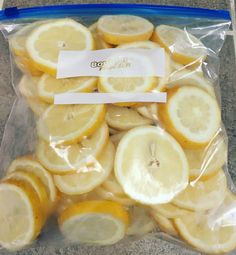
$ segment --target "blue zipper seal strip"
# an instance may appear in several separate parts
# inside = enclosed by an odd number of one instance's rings
[[[26,8],[22,8],[18,9],[17,7],[6,8],[5,10],[0,11],[0,21],[9,21],[13,19],[38,19],[42,18],[74,16],[85,15],[90,15],[92,16],[108,14],[117,14],[150,15],[167,16],[174,17],[187,18],[187,17],[208,19],[209,20],[231,20],[229,11],[223,10],[213,10],[201,8],[184,7],[174,6],[157,5],[139,4],[76,4],[72,5],[63,5],[45,6],[41,6]]]

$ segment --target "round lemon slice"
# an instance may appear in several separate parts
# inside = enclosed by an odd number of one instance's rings
[[[233,220],[235,211],[232,210],[229,214],[231,218],[231,224],[222,224],[218,221],[219,219],[210,213],[190,213],[180,218],[174,219],[174,223],[180,235],[184,240],[195,248],[205,253],[214,254],[219,254],[228,253],[236,247],[236,231],[235,220]],[[223,213],[221,216],[224,217]]]
[[[143,126],[132,129],[125,134],[118,145],[115,160],[114,168],[117,179],[126,193],[133,199],[144,204],[156,204],[167,203],[171,200],[188,185],[188,165],[186,157],[181,147],[172,136],[159,127],[147,126]]]
[[[78,169],[76,173],[65,175],[55,175],[54,178],[55,183],[59,190],[63,193],[73,195],[82,194],[90,191],[101,184],[109,175],[112,170],[114,161],[115,151],[114,145],[110,142],[109,142],[101,156],[98,159],[94,158],[85,166]]]
[[[36,238],[39,233],[42,226],[43,220],[40,207],[39,199],[34,190],[24,182],[20,181],[13,180],[9,180],[6,182],[0,184],[0,245],[5,248],[9,250],[14,251],[21,249],[25,246],[29,244]]]
[[[21,170],[17,170],[9,174],[5,177],[5,180],[18,180],[26,182],[27,184],[31,186],[36,193],[38,197],[40,202],[41,208],[43,210],[44,214],[47,213],[49,205],[49,200],[46,189],[42,181],[34,174],[26,171]]]
[[[135,205],[130,208],[129,209],[130,219],[131,223],[128,228],[126,233],[127,235],[136,236],[134,235],[139,236],[144,235],[150,232],[155,229],[155,223],[150,214],[150,210],[144,207],[136,205]]]
[[[168,89],[173,88],[177,86],[195,86],[200,88],[206,91],[213,97],[215,97],[214,86],[209,80],[204,77],[203,73],[196,70],[193,70],[181,69],[174,72],[170,75],[168,80],[167,87]]]
[[[184,65],[191,64],[189,63],[202,61],[207,57],[207,52],[206,48],[201,41],[186,30],[187,29],[183,30],[176,27],[165,25],[158,25],[155,29],[152,39],[161,45],[172,54],[173,59],[178,62]]]
[[[102,151],[107,143],[109,137],[108,130],[108,126],[104,123],[89,137],[84,138],[80,143],[69,145],[55,145],[52,143],[48,143],[40,139],[36,148],[36,155],[41,164],[52,173],[60,175],[76,172],[79,168],[94,160]]]
[[[172,203],[182,208],[197,211],[205,211],[219,206],[225,198],[227,189],[227,182],[226,177],[223,171],[221,169],[216,175],[205,181],[198,181],[198,180],[190,182],[189,186],[183,191],[173,199]]]
[[[199,88],[190,86],[185,86],[181,87],[175,88],[168,91],[168,100],[166,104],[159,104],[159,116],[161,120],[165,125],[165,127],[180,143],[184,148],[198,148],[206,146],[215,135],[220,128],[221,117],[221,113],[217,101],[205,91]]]
[[[122,206],[115,202],[109,201],[86,201],[73,205],[68,208],[59,216],[58,220],[61,231],[66,238],[72,242],[76,242],[94,244],[104,245],[113,244],[121,240],[125,235],[126,230],[129,223],[129,218],[128,213],[124,210]]]
[[[47,193],[47,195],[53,205],[57,200],[57,191],[52,177],[50,173],[47,171],[45,169],[42,165],[29,156],[28,157],[24,157],[18,158],[13,161],[12,162],[7,171],[7,173],[11,173],[18,170],[23,170],[23,171],[31,173],[37,176],[42,182],[45,186]]]
[[[58,57],[60,50],[92,50],[94,47],[94,41],[91,32],[85,27],[81,24],[71,19],[68,18],[64,19],[60,19],[49,22],[41,25],[34,29],[28,37],[26,41],[26,48],[29,56],[32,60],[39,70],[52,75],[56,75]]]
[[[92,34],[94,39],[95,45],[96,50],[110,48],[112,48],[112,45],[104,41],[101,37],[97,29],[97,22],[96,22],[90,26],[89,29]]]
[[[162,216],[167,218],[170,219],[177,218],[183,216],[187,213],[189,212],[189,211],[182,208],[178,207],[172,203],[166,203],[168,204],[153,205],[152,207],[153,211],[157,212],[157,213],[162,215]]]
[[[168,55],[165,51],[165,76],[163,77],[159,77],[158,80],[157,86],[154,88],[152,89],[158,91],[163,91],[166,87],[167,82],[168,84],[168,79],[171,73],[171,60],[169,54]],[[137,41],[139,42],[128,43],[119,45],[117,48],[127,49],[132,48],[150,49],[154,49],[162,47],[160,45],[154,42],[150,41]]]
[[[126,133],[126,131],[122,131],[124,132],[120,132],[116,134],[110,136],[110,140],[112,141],[115,146],[116,147],[117,147],[119,143],[122,138]]]
[[[174,236],[178,236],[178,233],[174,225],[172,220],[167,218],[160,214],[155,211],[154,212],[153,210],[152,215],[156,222],[160,230],[170,235]]]
[[[137,16],[129,15],[107,15],[100,17],[98,21],[97,28],[100,34],[104,41],[111,44],[118,45],[124,43],[134,42],[148,40],[151,36],[154,28],[152,24],[147,20],[143,18]]]
[[[97,79],[93,77],[82,77],[63,79],[57,79],[47,74],[44,74],[40,79],[37,85],[38,90],[38,94],[41,100],[42,100],[48,103],[53,103],[54,101],[54,96],[57,94],[63,93],[84,92],[91,92],[95,90],[96,88],[97,83]]]
[[[135,127],[140,126],[151,124],[153,122],[149,119],[145,118],[138,113],[133,109],[129,108],[110,105],[107,108],[106,116],[106,120],[109,126],[116,129],[117,130],[127,130]]]
[[[219,134],[213,138],[207,146],[201,149],[186,149],[184,150],[189,163],[190,175],[190,179],[193,180],[197,179],[198,180],[204,180],[208,179],[217,173],[221,168],[227,161],[227,145],[223,135]]]
[[[39,136],[51,144],[65,144],[76,143],[84,139],[84,137],[89,136],[100,126],[104,119],[105,115],[105,105],[52,105],[46,110],[39,120],[37,128]]]

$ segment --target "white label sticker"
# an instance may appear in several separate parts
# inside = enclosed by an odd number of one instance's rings
[[[91,51],[60,51],[57,68],[57,78],[64,78],[84,76],[101,76],[124,77],[133,77],[156,76],[163,77],[165,74],[165,53],[163,48],[149,49],[125,49],[114,48],[110,49],[106,49]]]
[[[167,97],[167,96],[166,92],[154,92],[152,93],[64,93],[55,95],[54,100],[54,104],[104,104],[111,103],[132,102],[151,102],[166,103]]]

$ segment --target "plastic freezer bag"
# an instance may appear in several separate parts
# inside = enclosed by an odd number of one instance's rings
[[[219,83],[219,53],[230,25],[229,12],[190,8],[140,5],[74,5],[70,6],[38,7],[25,9],[10,9],[0,12],[1,29],[10,46],[12,81],[17,97],[6,126],[1,148],[0,221],[0,243],[2,248],[11,251],[19,250],[31,245],[42,246],[46,245],[63,246],[71,244],[108,245],[140,237],[148,233],[157,233],[161,237],[206,253],[222,253],[231,251],[236,247],[235,204],[236,199],[227,168],[227,138],[221,118],[221,111]]]

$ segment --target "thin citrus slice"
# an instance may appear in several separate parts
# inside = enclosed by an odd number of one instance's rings
[[[104,77],[99,77],[99,79],[98,88],[100,92],[116,93],[129,92],[146,92],[150,91],[158,85],[158,78],[154,77],[148,77],[150,76],[144,77],[116,77],[102,76]],[[132,105],[132,103],[127,103],[128,105]]]
[[[227,183],[226,176],[222,170],[215,175],[209,179],[205,181],[198,181],[198,180],[190,182],[189,186],[172,200],[172,203],[182,208],[197,211],[205,211],[219,206],[225,198],[227,189]]]
[[[58,57],[60,50],[92,50],[94,47],[94,41],[91,32],[85,27],[81,24],[71,19],[67,18],[65,19],[60,19],[49,22],[41,25],[34,29],[27,39],[26,44],[26,48],[29,56],[37,67],[40,70],[49,74],[54,75],[56,74]]]
[[[109,126],[118,130],[127,130],[135,127],[140,126],[151,124],[153,122],[149,119],[145,118],[138,113],[133,109],[119,106],[110,105],[107,107],[106,120]]]
[[[125,206],[130,206],[135,204],[137,203],[126,195],[125,194],[118,194],[114,193],[109,190],[106,189],[102,186],[98,186],[94,191],[99,197],[101,199],[112,201],[118,202],[119,203]]]
[[[38,89],[38,94],[41,100],[42,100],[48,103],[53,103],[54,101],[54,96],[57,94],[64,93],[85,92],[91,92],[95,90],[96,88],[97,83],[97,79],[93,77],[82,77],[63,79],[57,79],[47,74],[44,74],[40,79],[37,85]]]
[[[149,119],[153,121],[158,121],[158,104],[156,103],[152,103],[144,106],[135,107],[136,111],[144,117]]]
[[[31,173],[37,176],[42,182],[45,186],[47,193],[47,195],[53,205],[57,200],[57,191],[52,177],[50,173],[47,171],[45,169],[42,165],[29,156],[24,156],[26,157],[21,157],[14,160],[9,167],[7,171],[9,173],[11,173],[18,170],[23,170],[27,172]]]
[[[59,190],[63,193],[72,195],[83,194],[92,190],[96,187],[100,185],[109,175],[112,170],[114,161],[115,151],[114,145],[110,141],[105,148],[102,154],[98,159],[94,158],[88,164],[83,167],[79,168],[76,173],[65,175],[55,175],[54,178],[55,183]]]
[[[104,245],[113,244],[117,242],[123,238],[125,234],[127,227],[129,223],[129,218],[128,214],[121,205],[115,202],[109,201],[89,201],[78,203],[69,207],[59,216],[58,220],[61,231],[66,238],[73,242],[79,242],[84,243]]]
[[[180,217],[185,215],[185,214],[189,212],[189,211],[182,208],[178,207],[172,203],[166,203],[168,204],[153,205],[152,207],[154,212],[156,212],[164,217],[171,219]]]
[[[47,193],[46,188],[40,178],[35,175],[35,174],[22,170],[17,170],[13,172],[8,174],[4,179],[5,180],[18,180],[26,182],[27,184],[31,186],[37,195],[39,199],[42,211],[43,211],[44,216],[46,216],[48,210],[49,204],[49,199]]]
[[[185,65],[195,62],[203,61],[206,57],[207,53],[206,48],[201,41],[186,30],[187,29],[183,30],[176,27],[165,25],[158,25],[155,29],[152,39],[161,45],[172,54],[173,59],[178,62]]]
[[[85,137],[80,143],[69,145],[57,145],[52,143],[48,143],[40,139],[36,148],[36,155],[41,164],[52,173],[61,175],[71,173],[78,171],[81,167],[94,160],[102,152],[104,148],[107,143],[109,137],[108,130],[108,126],[104,123],[89,137]]]
[[[167,86],[168,89],[178,86],[195,86],[201,88],[206,91],[212,96],[215,97],[214,86],[207,78],[205,78],[203,73],[198,71],[198,69],[193,70],[181,69],[172,73],[169,77],[168,83]]]
[[[235,220],[232,220],[236,212],[232,210],[228,211],[228,215],[231,219],[230,224],[223,224],[219,222],[219,218],[213,214],[209,213],[190,213],[180,218],[174,219],[174,223],[181,237],[188,243],[199,250],[205,253],[218,254],[227,253],[232,250],[236,247],[236,231]],[[222,213],[222,218],[225,215]]]
[[[97,28],[101,36],[106,42],[112,44],[117,45],[125,43],[148,40],[151,36],[153,31],[153,25],[147,20],[143,18],[137,16],[127,15],[106,15],[101,17],[100,17],[98,21]]]
[[[173,135],[180,143],[184,148],[194,148],[192,149],[200,148],[206,146],[215,135],[220,128],[221,117],[221,113],[217,101],[205,91],[199,88],[191,86],[185,86],[181,87],[174,88],[168,91],[168,100],[166,104],[159,104],[159,116],[161,120],[164,124],[167,131]]]
[[[168,55],[165,51],[165,76],[161,77],[158,78],[157,86],[153,88],[153,90],[162,91],[164,90],[168,81],[168,78],[171,73],[171,60],[169,54]],[[154,49],[162,47],[158,44],[154,42],[150,41],[137,41],[139,42],[128,43],[119,45],[117,48],[127,49],[129,48],[133,48],[150,49]]]
[[[144,204],[156,204],[167,203],[171,200],[188,185],[188,165],[186,157],[181,147],[176,140],[161,128],[152,126],[143,126],[132,129],[125,134],[118,145],[115,160],[115,164],[114,166],[117,179],[126,193],[133,199]]]
[[[0,226],[1,224],[0,233],[0,245],[9,250],[15,251],[21,249],[25,246],[29,244],[36,238],[39,233],[42,226],[43,219],[40,208],[39,204],[39,199],[34,190],[28,185],[24,182],[13,180],[9,180],[6,182],[0,184]]]
[[[19,85],[19,89],[21,93],[25,98],[31,109],[35,114],[40,115],[44,112],[45,112],[49,106],[50,105],[39,99],[37,92],[37,83],[39,79],[40,78],[35,77],[31,77],[28,75],[24,75],[21,79]]]
[[[135,205],[130,208],[129,209],[130,220],[131,222],[128,228],[126,233],[127,235],[138,236],[144,235],[152,231],[155,227],[155,223],[150,214],[150,210],[144,207],[137,205]]]
[[[227,161],[227,145],[223,135],[219,134],[213,138],[207,146],[201,149],[186,149],[184,150],[189,163],[190,177],[191,181],[196,179],[201,180],[205,180],[216,174],[219,170]]]
[[[178,234],[177,230],[176,230],[172,220],[167,218],[160,214],[155,211],[153,211],[152,214],[153,217],[158,225],[158,226],[160,229],[162,231],[170,235],[174,236],[178,236]]]
[[[112,48],[112,45],[104,41],[101,37],[97,29],[97,22],[93,24],[89,27],[89,29],[92,34],[94,39],[95,45],[96,50],[110,48]]]
[[[85,136],[90,136],[102,123],[104,119],[105,115],[105,106],[101,104],[102,105],[94,105],[53,105],[48,108],[43,114],[39,120],[37,128],[39,136],[51,144],[65,144],[76,143],[82,141]]]
[[[111,141],[112,141],[115,146],[116,147],[117,147],[119,143],[122,138],[126,133],[126,131],[122,131],[124,132],[120,132],[116,134],[110,136]]]

